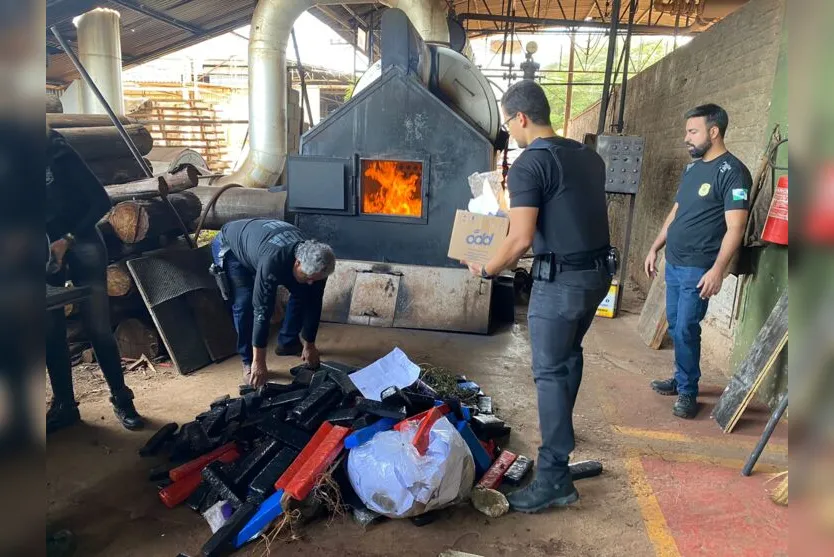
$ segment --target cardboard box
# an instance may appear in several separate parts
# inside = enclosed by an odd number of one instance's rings
[[[486,264],[495,254],[506,238],[509,227],[509,218],[483,215],[461,210],[457,210],[452,232],[448,254],[450,258],[469,263]]]

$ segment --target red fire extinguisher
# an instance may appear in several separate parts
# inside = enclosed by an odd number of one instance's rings
[[[767,218],[762,235],[762,239],[768,242],[783,245],[788,245],[788,176],[783,176],[779,178],[769,209]]]

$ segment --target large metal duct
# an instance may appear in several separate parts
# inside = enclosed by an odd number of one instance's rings
[[[261,0],[257,6],[252,19],[249,47],[249,97],[250,147],[248,156],[237,171],[216,181],[218,185],[233,183],[248,187],[266,188],[275,184],[283,171],[287,153],[287,90],[286,51],[293,24],[304,11],[316,5],[362,3],[358,0]],[[450,40],[447,19],[447,6],[444,0],[382,0],[387,6],[402,9],[425,42],[448,45]]]
[[[124,115],[124,100],[122,80],[122,57],[120,41],[120,12],[105,8],[97,8],[78,17],[75,22],[77,28],[79,56],[80,60],[107,101],[117,115]],[[107,114],[90,89],[86,84],[82,84],[82,109],[84,114]]]

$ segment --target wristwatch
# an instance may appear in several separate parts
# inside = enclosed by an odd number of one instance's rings
[[[71,233],[66,233],[62,238],[66,241],[68,245],[68,249],[74,246],[75,242],[75,236]]]
[[[486,279],[490,279],[494,276],[486,274],[486,270],[485,265],[481,265],[480,274],[481,278]]]

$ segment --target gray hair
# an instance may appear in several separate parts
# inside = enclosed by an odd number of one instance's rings
[[[307,240],[298,245],[296,252],[296,258],[299,262],[301,271],[308,276],[312,276],[322,274],[327,277],[334,272],[336,259],[332,248],[328,245],[312,240]]]

